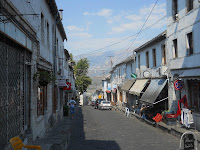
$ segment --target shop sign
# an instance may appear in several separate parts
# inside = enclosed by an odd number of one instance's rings
[[[182,144],[183,142],[183,145],[180,145],[179,149],[181,149],[181,148],[185,150],[196,150],[197,148],[197,139],[194,133],[193,133],[189,131],[190,132],[186,132],[181,136],[181,140],[180,143]]]
[[[117,86],[116,84],[113,84],[113,89],[118,87]]]
[[[111,91],[111,84],[109,82],[108,86],[108,90]]]
[[[130,77],[137,78],[137,74],[134,73],[130,75],[132,76]]]
[[[174,87],[176,90],[180,90],[183,89],[183,81],[181,80],[176,80],[174,83]]]
[[[66,82],[66,86],[62,89],[65,90],[71,90],[71,83],[70,82]]]
[[[66,77],[62,77],[58,78],[57,82],[58,80],[58,85],[59,87],[63,87],[67,86],[66,81]]]

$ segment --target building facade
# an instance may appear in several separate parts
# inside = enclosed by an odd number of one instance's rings
[[[199,42],[200,22],[199,24],[200,19],[200,15],[199,8],[200,4],[198,0],[190,0],[192,1],[187,0],[181,1],[183,0],[173,0],[171,1],[167,1],[167,43],[167,50],[168,48],[167,58],[169,62],[169,68],[170,72],[169,77],[169,97],[170,109],[176,111],[179,99],[186,95],[188,104],[189,105],[189,109],[193,110],[193,114],[196,128],[199,130],[200,120],[199,116],[200,100],[200,59],[199,61],[200,55]],[[176,90],[174,87],[174,81],[178,79],[183,81],[183,88],[180,90]]]
[[[67,74],[69,69],[68,66],[65,66],[66,62],[63,42],[67,39],[55,1],[46,0],[26,1],[22,1],[20,5],[19,5],[18,1],[12,0],[1,0],[0,3],[0,32],[1,36],[0,40],[0,48],[2,59],[1,68],[3,74],[0,75],[2,93],[1,94],[0,107],[2,107],[3,112],[0,120],[5,124],[1,126],[0,133],[2,135],[0,139],[1,147],[3,149],[7,146],[9,139],[15,136],[20,136],[25,143],[25,144],[34,140],[38,137],[42,137],[47,129],[62,118],[63,114],[62,110],[63,108],[65,93],[59,83],[58,79],[63,78],[68,78]],[[46,85],[41,85],[39,79],[36,75],[41,72],[45,72],[54,76],[56,80],[53,80]]]

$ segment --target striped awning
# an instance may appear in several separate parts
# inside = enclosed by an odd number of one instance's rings
[[[153,104],[159,95],[162,90],[165,86],[167,82],[167,80],[165,79],[152,79],[151,82],[146,90],[142,96],[140,100],[144,102],[150,103]]]
[[[121,90],[125,91],[129,91],[133,84],[136,80],[134,79],[130,80],[125,81],[124,85],[122,86]]]
[[[133,85],[129,91],[130,94],[134,94],[135,95],[140,96],[141,91],[143,90],[149,80],[150,79],[143,79],[141,80],[136,80],[136,81]]]

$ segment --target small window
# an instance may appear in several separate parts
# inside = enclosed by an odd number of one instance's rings
[[[130,67],[131,67],[131,73],[133,73],[132,63]]]
[[[177,0],[173,0],[172,9],[173,16],[174,20],[178,20],[178,4]]]
[[[173,58],[177,58],[178,56],[178,52],[177,39],[174,39],[173,42]]]
[[[41,39],[44,44],[44,16],[41,12]]]
[[[192,55],[193,53],[193,37],[192,33],[193,32],[187,34],[187,36],[186,47],[187,45],[187,53],[188,55]]]
[[[149,52],[147,50],[146,55],[146,67],[149,68]]]
[[[193,0],[186,0],[186,4],[187,12],[191,11],[193,8]]]
[[[165,45],[166,44],[162,45],[162,64],[165,65],[166,63],[166,52]]]
[[[138,67],[140,70],[140,55],[138,55]]]
[[[154,49],[152,50],[153,54],[153,67],[156,67],[156,49]]]
[[[47,21],[47,43],[48,49],[50,47],[49,42],[49,25]]]

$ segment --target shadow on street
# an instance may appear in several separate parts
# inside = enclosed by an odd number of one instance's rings
[[[84,121],[84,117],[82,112],[82,108],[80,107],[79,107],[76,113],[76,116],[74,120],[72,120],[72,133],[70,143],[70,147],[69,145],[68,150],[102,150],[100,149],[107,150],[120,150],[120,148],[118,144],[114,141],[95,140],[86,140],[85,138],[84,125],[85,125]]]

